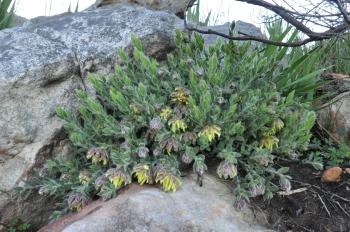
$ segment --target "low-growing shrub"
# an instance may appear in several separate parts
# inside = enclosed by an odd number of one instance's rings
[[[350,150],[348,145],[344,142],[339,144],[335,144],[331,139],[323,138],[321,140],[314,138],[312,142],[313,151],[309,151],[306,158],[302,161],[307,164],[311,164],[316,170],[321,170],[325,168],[329,168],[339,166],[343,166],[347,167],[350,163]]]
[[[310,139],[310,129],[314,126],[315,114],[303,96],[297,96],[294,90],[280,92],[275,81],[283,77],[284,72],[271,72],[275,66],[276,70],[281,70],[277,62],[270,62],[267,54],[251,50],[249,44],[223,43],[219,42],[205,50],[203,37],[195,33],[191,41],[178,31],[176,39],[177,50],[162,64],[144,54],[141,42],[132,36],[134,50],[132,58],[122,51],[118,52],[123,65],[115,66],[115,74],[110,76],[90,75],[89,80],[96,92],[96,96],[91,96],[86,92],[78,90],[77,95],[81,102],[80,112],[78,116],[63,109],[57,109],[57,115],[65,121],[65,126],[74,149],[74,159],[67,161],[48,161],[38,173],[37,177],[28,182],[26,188],[39,188],[39,193],[63,197],[65,205],[74,210],[79,210],[91,200],[100,197],[107,199],[115,196],[118,190],[130,184],[134,180],[141,184],[158,184],[166,191],[175,191],[182,187],[180,163],[192,166],[194,171],[201,178],[207,169],[206,162],[213,158],[219,159],[220,163],[217,167],[217,173],[220,178],[229,179],[235,184],[236,208],[241,209],[250,198],[262,195],[266,198],[272,198],[274,192],[280,189],[291,190],[287,167],[280,167],[275,165],[276,160],[287,157],[298,158],[297,151],[305,149]]]

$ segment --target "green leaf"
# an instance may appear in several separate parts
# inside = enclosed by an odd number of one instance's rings
[[[84,101],[87,97],[87,93],[84,91],[80,89],[76,89],[75,91],[76,95],[80,100]]]
[[[111,88],[110,91],[111,100],[115,103],[117,104],[118,108],[121,112],[128,112],[129,105],[128,102],[121,92],[120,92],[113,88]]]
[[[295,86],[300,83],[304,83],[310,80],[312,80],[321,74],[326,70],[324,69],[319,69],[321,70],[317,70],[304,76],[299,78],[293,82],[284,87],[287,88],[293,88],[291,87]]]
[[[132,44],[136,50],[137,49],[139,51],[143,52],[143,46],[141,40],[137,38],[137,36],[133,33],[131,36],[131,40]]]
[[[280,174],[284,174],[288,173],[289,169],[288,167],[282,167],[280,168],[276,171]]]
[[[207,91],[203,93],[200,99],[200,106],[202,111],[204,115],[202,115],[203,117],[209,112],[211,108],[212,100],[211,95],[209,91]]]
[[[56,109],[56,113],[58,117],[62,119],[66,119],[68,118],[68,114],[67,112],[62,109],[64,108],[58,107]]]
[[[7,28],[11,26],[12,19],[14,14],[15,4],[16,3],[11,0],[0,0],[0,30]],[[10,7],[12,3],[12,7],[10,9]]]
[[[295,90],[294,90],[292,91],[288,94],[288,95],[286,99],[286,104],[289,105],[293,104],[295,92]]]
[[[216,55],[213,55],[210,59],[209,61],[208,74],[209,77],[216,75],[216,73],[218,65],[218,59]]]
[[[139,93],[142,97],[146,97],[147,95],[147,88],[144,84],[140,83],[139,82],[138,89]]]
[[[104,110],[101,104],[99,103],[91,97],[88,97],[87,99],[87,103],[92,112],[96,114],[100,114],[104,112]]]

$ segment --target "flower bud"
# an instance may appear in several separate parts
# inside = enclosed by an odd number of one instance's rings
[[[227,101],[226,102],[225,98],[221,97],[219,97],[217,101],[219,102],[217,103],[221,105],[226,103]]]
[[[80,183],[85,184],[89,183],[89,182],[91,179],[91,173],[88,171],[83,171],[79,173],[79,179]]]
[[[196,75],[199,77],[202,77],[204,74],[204,70],[203,69],[199,69],[196,71]]]
[[[237,211],[241,211],[246,207],[247,203],[245,199],[243,198],[240,198],[236,199],[234,203],[234,207]]]
[[[153,150],[153,156],[156,157],[160,156],[162,153],[162,151],[158,148],[157,148]]]
[[[177,140],[173,138],[170,138],[166,139],[160,142],[160,147],[164,150],[169,154],[172,152],[178,152],[180,148],[180,145],[178,141],[177,143]]]
[[[229,178],[234,178],[237,174],[237,169],[235,165],[232,162],[228,161],[222,161],[219,165],[217,169],[217,173],[220,178],[228,179]]]
[[[158,68],[157,74],[159,77],[163,77],[165,73],[165,70],[161,68],[159,70]]]
[[[39,188],[38,193],[40,195],[45,195],[49,193],[49,191],[47,187],[45,186],[43,186]]]
[[[281,189],[287,192],[289,192],[290,191],[292,186],[291,187],[291,183],[288,178],[284,177],[283,177],[279,179],[279,182]]]
[[[146,147],[140,147],[137,152],[137,153],[139,157],[140,158],[144,158],[148,157],[149,153],[149,149]]]
[[[86,159],[91,159],[93,164],[103,163],[101,164],[106,165],[107,165],[108,160],[108,156],[106,151],[98,147],[93,147],[95,148],[92,148],[88,151],[86,157],[88,158]]]
[[[125,149],[129,149],[130,148],[130,144],[126,143],[128,142],[124,142],[120,144],[120,148]]]
[[[196,144],[197,138],[196,134],[191,132],[187,132],[183,134],[182,138],[184,142],[189,144],[194,145]]]
[[[264,194],[266,190],[266,186],[264,184],[260,183],[261,184],[258,184],[253,187],[251,187],[249,191],[251,195],[251,197],[256,197]]]
[[[193,160],[194,159],[187,154],[185,153],[181,155],[181,161],[186,164],[188,164],[192,163]]]
[[[188,65],[192,65],[194,62],[194,60],[189,58],[188,60],[187,58],[187,63]]]
[[[41,169],[39,171],[39,175],[40,177],[44,177],[48,175],[48,170],[46,165],[43,165]]]
[[[68,199],[68,206],[73,210],[79,211],[88,204],[88,200],[89,201],[87,197],[81,194],[77,193],[70,193]]]
[[[101,190],[105,184],[107,180],[106,176],[104,175],[102,175],[98,177],[95,181],[95,186],[96,190]]]
[[[162,129],[163,125],[160,118],[159,117],[155,117],[157,118],[153,118],[151,121],[150,120],[149,127],[151,130],[160,131],[158,130]]]

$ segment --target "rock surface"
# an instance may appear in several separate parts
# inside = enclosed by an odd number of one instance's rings
[[[350,92],[346,92],[339,95],[334,99],[331,100],[331,103],[324,108],[318,111],[318,122],[322,127],[326,129],[329,134],[330,138],[337,144],[341,144],[339,143],[344,142],[350,145],[350,117],[349,119],[350,111]]]
[[[322,108],[318,113],[318,123],[324,128],[325,128],[334,142],[340,144],[338,143],[344,142],[350,145],[350,117],[349,119],[350,111],[350,76],[348,75],[336,73],[329,73],[324,75],[325,79],[330,82],[326,85],[321,88],[321,93],[330,93],[333,95],[327,99],[327,101]]]
[[[114,199],[105,202],[101,201],[93,202],[85,208],[79,213],[64,218],[39,230],[39,232],[93,232],[97,231],[101,232],[148,231],[156,232],[164,231],[215,232],[234,232],[267,231],[266,228],[257,225],[252,213],[248,208],[240,212],[235,211],[233,207],[233,194],[227,185],[212,176],[205,176],[202,188],[196,184],[195,175],[191,175],[183,179],[183,185],[176,193],[165,193],[161,190],[153,186],[143,186],[133,185]]]
[[[12,22],[12,26],[15,27],[21,26],[26,22],[29,20],[25,18],[15,14],[13,16]]]
[[[258,28],[254,25],[253,24],[241,21],[237,21],[235,25],[235,29],[239,32],[247,35],[259,37],[264,37],[264,35],[259,28]],[[211,26],[207,27],[203,27],[203,29],[207,30],[208,29],[223,33],[228,35],[229,33],[230,24],[228,21],[226,24],[220,25]],[[216,35],[212,35],[208,34],[209,35],[203,35],[204,39],[205,39],[206,45],[214,44],[216,42],[217,38],[222,38],[220,39],[227,40]]]
[[[159,10],[171,12],[177,15],[182,15],[187,5],[189,4],[190,0],[96,0],[96,2],[92,8],[119,3],[128,4],[134,4],[157,10]]]
[[[181,20],[174,15],[165,12],[148,10],[141,7],[115,5],[105,8],[73,14],[50,17],[41,17],[27,22],[21,27],[0,31],[0,161],[0,219],[2,223],[17,217],[25,221],[30,220],[32,224],[39,224],[47,219],[47,215],[43,213],[46,209],[44,200],[33,200],[28,204],[20,204],[12,199],[10,193],[18,185],[32,175],[34,168],[40,166],[46,158],[67,156],[67,146],[62,124],[55,115],[55,109],[59,106],[69,109],[77,109],[77,103],[74,96],[75,88],[86,88],[85,77],[88,72],[111,72],[117,59],[116,48],[130,50],[130,41],[131,33],[135,33],[142,41],[148,54],[158,57],[162,57],[170,50],[174,48],[173,39],[175,32],[175,28],[183,26]]]

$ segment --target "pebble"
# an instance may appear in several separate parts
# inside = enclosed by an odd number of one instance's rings
[[[321,181],[324,182],[339,182],[341,178],[341,175],[343,171],[340,167],[332,167],[332,168],[325,170],[322,176]]]
[[[345,172],[350,175],[350,168],[345,168]]]

